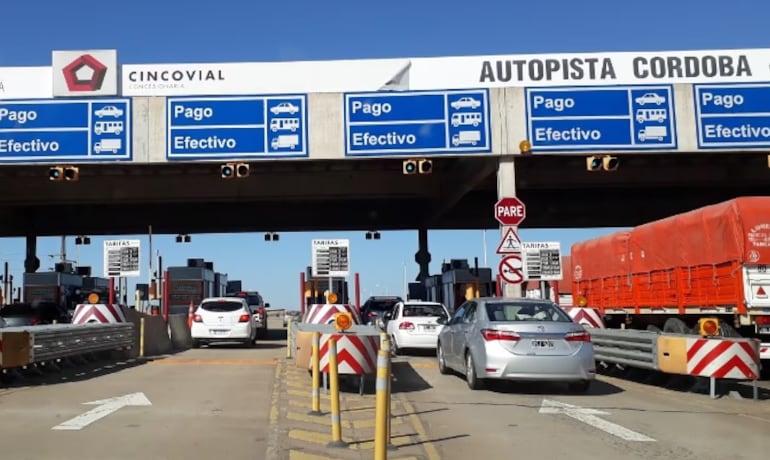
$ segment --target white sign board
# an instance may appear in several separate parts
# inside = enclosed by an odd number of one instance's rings
[[[312,277],[345,277],[349,276],[350,267],[349,262],[349,249],[350,245],[348,239],[314,239],[312,242]]]
[[[524,278],[528,281],[558,281],[562,279],[561,251],[559,242],[522,242],[522,253],[524,273]]]
[[[85,50],[83,51],[52,51],[52,91],[54,97],[83,96],[118,96],[118,75],[117,50]]]
[[[108,240],[104,242],[103,256],[104,258],[104,277],[110,278],[119,277],[136,277],[140,276],[140,240]]]

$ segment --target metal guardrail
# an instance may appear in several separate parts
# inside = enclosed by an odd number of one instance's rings
[[[1,328],[0,333],[4,338],[14,334],[29,334],[29,342],[31,347],[28,364],[81,355],[96,352],[130,348],[135,341],[134,324],[129,322],[128,323],[104,324],[84,324],[80,325],[66,324]]]
[[[608,329],[586,328],[590,335],[594,346],[595,360],[652,370],[658,370],[658,354],[657,347],[659,334],[657,332],[622,329],[618,330]]]

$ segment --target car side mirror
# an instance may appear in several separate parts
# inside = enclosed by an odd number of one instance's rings
[[[270,303],[265,303],[265,308],[270,308]]]

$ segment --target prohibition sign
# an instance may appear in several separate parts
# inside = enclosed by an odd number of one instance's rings
[[[523,272],[523,263],[520,254],[515,254],[511,255],[508,255],[502,259],[499,265],[499,273],[503,279],[508,283],[514,284],[518,284],[522,283],[524,279]]]

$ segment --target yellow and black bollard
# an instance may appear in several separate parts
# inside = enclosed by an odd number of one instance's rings
[[[390,373],[390,341],[387,334],[381,334],[380,347],[378,352],[376,386],[375,432],[374,447],[374,456],[375,460],[385,460],[387,457],[387,453],[390,435],[389,431],[390,401],[389,389]]]
[[[332,335],[328,342],[329,364],[329,377],[330,395],[332,439],[327,445],[327,447],[347,447],[347,443],[342,440],[340,406],[339,380],[337,356],[337,339]]]
[[[312,355],[311,359],[312,373],[312,388],[311,392],[312,400],[312,408],[308,415],[322,415],[320,408],[320,348],[320,332],[314,332],[312,336]]]

